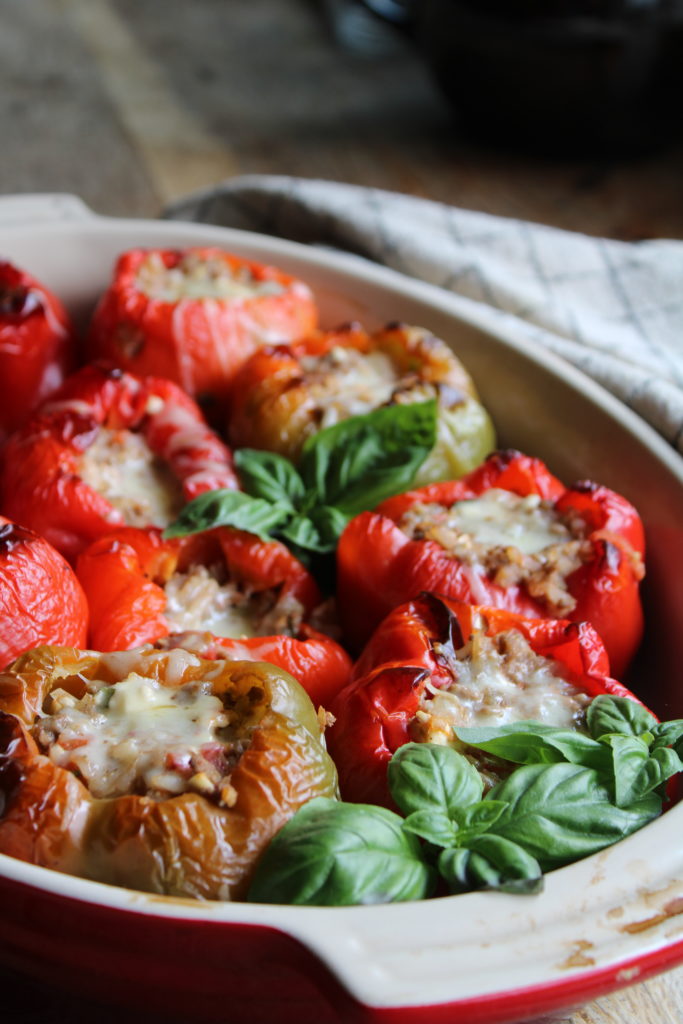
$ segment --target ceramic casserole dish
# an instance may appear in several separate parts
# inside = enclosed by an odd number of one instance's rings
[[[547,875],[544,892],[534,897],[481,892],[384,906],[327,908],[199,902],[149,895],[70,877],[0,855],[0,962],[86,994],[182,1015],[185,1020],[275,1021],[478,1022],[485,1024],[519,1021],[577,1004],[683,962],[683,802],[614,847]],[[540,457],[563,480],[593,478],[623,493],[640,511],[647,533],[646,642],[626,683],[662,718],[683,717],[683,660],[680,656],[683,589],[683,461],[654,431],[597,385],[564,362],[509,333],[492,335],[474,305],[355,257],[235,230],[176,222],[119,220],[95,216],[73,196],[27,197],[0,199],[0,255],[28,270],[59,295],[79,322],[84,323],[108,280],[117,254],[130,247],[218,245],[242,256],[275,265],[311,284],[327,326],[357,318],[371,329],[396,320],[422,325],[455,344],[493,417],[501,443]]]

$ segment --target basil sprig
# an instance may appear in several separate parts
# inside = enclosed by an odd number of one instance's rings
[[[242,492],[220,489],[202,495],[187,504],[176,521],[164,531],[164,537],[174,537],[222,526],[232,526],[254,533],[262,539],[280,538],[298,554],[309,552],[323,554],[332,552],[345,526],[353,516],[410,487],[417,472],[436,442],[437,400],[424,402],[392,405],[350,418],[318,432],[305,442],[298,468],[280,454],[245,448],[235,451],[235,461],[243,488]]]
[[[492,729],[458,729],[458,736],[470,745],[521,764],[484,796],[480,774],[465,755],[448,746],[414,743],[403,745],[389,762],[387,778],[392,797],[403,816],[379,807],[318,799],[304,805],[274,839],[260,862],[248,899],[261,902],[343,905],[424,898],[432,892],[437,874],[453,894],[480,888],[530,894],[542,890],[544,872],[597,852],[636,831],[661,813],[666,779],[683,770],[683,720],[659,723],[644,708],[627,699],[603,695],[592,701],[587,713],[588,735],[526,721]]]
[[[599,695],[588,706],[586,720],[588,733],[556,728],[535,722],[520,722],[494,728],[457,728],[456,733],[459,740],[472,747],[517,764],[542,764],[566,762],[596,771],[601,783],[609,789],[613,801],[618,808],[627,808],[656,791],[662,796],[667,780],[683,770],[683,720],[661,723],[641,705],[628,698]]]

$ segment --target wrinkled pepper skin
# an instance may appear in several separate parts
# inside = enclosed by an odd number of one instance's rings
[[[84,646],[87,641],[88,607],[85,595],[72,569],[63,557],[43,538],[29,530],[0,517],[0,668],[4,667],[30,648],[45,644]]]
[[[438,398],[437,444],[417,475],[419,484],[461,476],[480,463],[495,446],[495,430],[486,411],[480,403],[472,379],[448,345],[424,329],[395,323],[371,334],[356,323],[283,345],[262,347],[249,358],[236,378],[229,407],[227,433],[233,445],[275,451],[297,462],[304,442],[322,427],[352,415],[353,409],[336,410],[329,424],[326,417],[326,401],[320,397],[320,360],[345,350],[365,357],[382,356],[388,358],[396,379],[391,390],[364,411],[386,404]],[[357,384],[352,373],[341,392],[341,406],[355,388],[364,389],[364,383]]]
[[[86,347],[90,359],[104,358],[132,373],[167,377],[203,403],[221,404],[226,400],[229,386],[238,368],[259,345],[292,340],[317,328],[318,313],[313,296],[307,284],[273,267],[242,259],[216,248],[207,247],[182,250],[130,250],[119,257],[110,286],[102,297],[93,316]],[[259,284],[272,285],[273,291],[248,297],[183,297],[173,301],[152,297],[141,288],[139,275],[151,259],[162,269],[179,271],[189,262],[210,264],[231,276],[246,276]]]
[[[603,694],[639,700],[610,675],[609,660],[601,639],[590,624],[556,619],[533,619],[498,608],[480,607],[426,593],[394,609],[375,631],[354,668],[354,678],[331,707],[337,720],[328,733],[328,746],[338,766],[342,799],[393,806],[386,782],[386,767],[395,750],[412,739],[409,728],[428,684],[440,689],[453,681],[443,658],[443,648],[457,649],[465,644],[472,633],[475,616],[483,620],[488,637],[509,630],[519,631],[535,653],[552,659],[569,670],[568,679],[579,689],[593,697]]]
[[[77,372],[8,440],[3,452],[0,480],[0,510],[10,518],[37,531],[72,561],[86,545],[125,521],[123,515],[109,500],[79,477],[78,460],[103,430],[140,432],[154,454],[164,462],[181,486],[186,502],[209,489],[239,487],[230,451],[208,426],[195,402],[172,382],[159,378],[141,378],[93,363]]]
[[[224,661],[212,682],[212,692],[237,708],[250,739],[230,778],[238,797],[233,807],[222,806],[193,791],[158,801],[140,793],[96,800],[77,776],[42,754],[30,732],[48,694],[58,685],[81,697],[85,679],[99,678],[110,684],[119,680],[121,654],[110,656],[58,647],[41,647],[21,657],[0,678],[0,852],[59,871],[143,891],[208,900],[243,899],[257,860],[272,837],[304,802],[316,796],[336,797],[337,789],[336,769],[324,748],[317,717],[308,697],[294,679],[269,664]],[[168,663],[177,652],[130,652],[130,669],[170,687],[203,679],[218,663],[198,661],[186,664],[181,674]]]
[[[75,365],[75,335],[69,316],[58,298],[32,276],[5,261],[0,261],[0,442],[23,423],[31,411],[60,386]]]
[[[288,672],[301,683],[316,707],[328,705],[350,678],[351,658],[339,644],[303,623],[294,636],[283,635],[225,638],[205,632],[172,635],[164,613],[167,601],[163,586],[175,572],[185,572],[194,564],[209,566],[224,562],[229,579],[255,592],[278,589],[280,599],[293,599],[302,605],[304,617],[309,616],[320,601],[320,590],[306,567],[279,541],[265,542],[241,530],[221,529],[163,541],[160,531],[122,528],[93,543],[78,558],[75,570],[88,598],[90,609],[89,647],[101,651],[123,650],[168,639],[168,645],[189,647],[203,658],[227,658],[270,662]]]
[[[432,540],[411,540],[396,524],[407,510],[417,502],[434,502],[448,507],[460,500],[478,497],[491,488],[505,489],[522,496],[533,494],[552,501],[558,511],[574,510],[585,522],[595,555],[567,578],[567,589],[577,603],[567,619],[591,622],[605,643],[614,675],[622,677],[640,642],[643,630],[643,616],[639,590],[645,544],[643,526],[636,510],[627,500],[607,488],[590,482],[581,482],[568,489],[539,460],[512,450],[492,454],[481,467],[459,480],[425,487],[388,499],[374,510],[353,518],[342,535],[337,552],[339,610],[347,641],[358,652],[374,628],[392,608],[426,589],[466,602],[499,607],[536,618],[548,617],[546,608],[517,585],[505,588],[450,555]]]

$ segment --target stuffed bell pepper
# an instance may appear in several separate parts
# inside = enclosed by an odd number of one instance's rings
[[[206,407],[224,402],[233,376],[241,363],[261,344],[292,340],[317,328],[317,309],[309,286],[275,268],[243,259],[216,248],[194,248],[184,250],[138,249],[122,253],[117,263],[111,284],[102,297],[92,319],[87,345],[90,359],[104,358],[133,373],[166,377],[174,381]]]
[[[71,561],[88,543],[119,525],[164,527],[170,523],[186,501],[215,488],[237,488],[238,484],[229,450],[207,425],[196,403],[172,382],[158,378],[140,377],[92,364],[77,372],[8,440],[4,450],[0,480],[0,512],[42,534]]]
[[[305,692],[286,672],[262,663],[201,659],[187,650],[99,653],[44,646],[19,658],[0,678],[0,852],[59,871],[143,891],[212,900],[242,899],[255,865],[268,842],[302,804],[317,796],[336,797],[336,770],[324,747],[319,720]]]
[[[67,313],[58,298],[33,277],[6,261],[0,261],[0,441],[23,423],[33,409],[61,384],[74,365],[75,343],[73,328]]]
[[[315,705],[326,707],[350,677],[351,660],[340,644],[309,625],[322,599],[310,571],[278,541],[266,542],[241,530],[219,529],[178,538],[162,539],[160,531],[123,528],[95,541],[79,557],[75,568],[87,596],[91,614],[89,646],[100,651],[123,650],[149,643],[161,643],[164,647],[183,646],[205,657],[266,661],[285,669],[301,683]]]
[[[42,644],[53,644],[83,646],[87,642],[88,608],[85,595],[73,571],[62,555],[43,538],[26,528],[0,517],[0,668],[4,667],[25,651]]]
[[[608,488],[585,481],[566,488],[541,461],[512,450],[491,455],[481,467],[462,479],[417,489],[386,500],[373,511],[354,517],[342,534],[337,552],[339,611],[348,641],[358,651],[376,625],[393,607],[427,589],[459,600],[503,608],[534,617],[548,617],[590,622],[601,636],[609,654],[612,671],[622,677],[640,641],[644,624],[638,585],[643,576],[644,535],[641,520],[631,503]]]
[[[532,721],[567,730],[582,730],[588,704],[599,694],[638,699],[609,675],[609,660],[599,636],[589,624],[556,619],[534,619],[497,608],[476,606],[426,593],[394,609],[375,631],[356,666],[353,680],[331,707],[337,720],[329,732],[328,745],[338,767],[342,799],[392,806],[386,779],[387,766],[394,752],[408,742],[447,744],[463,752],[467,746],[457,736],[459,728],[506,725],[513,722]],[[488,786],[494,785],[508,769],[494,758],[467,750]]]
[[[228,434],[233,445],[275,451],[297,462],[304,442],[320,429],[386,405],[438,399],[437,444],[418,472],[416,485],[460,476],[477,466],[496,445],[492,422],[478,399],[472,379],[448,345],[424,329],[396,324],[370,334],[356,323],[330,332],[321,332],[292,344],[262,347],[247,361],[236,379],[229,408]]]

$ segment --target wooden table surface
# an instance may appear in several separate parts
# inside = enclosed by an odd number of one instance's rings
[[[383,35],[365,37],[365,53],[351,51],[332,36],[329,12],[343,0],[192,0],[168,0],[162,5],[149,0],[0,0],[4,23],[0,38],[0,192],[67,192],[77,194],[100,214],[155,217],[167,202],[187,192],[242,173],[273,173],[340,180],[410,193],[466,207],[620,239],[683,238],[683,142],[636,160],[595,158],[547,160],[478,145],[465,138],[410,41]],[[679,1024],[683,1018],[683,967],[555,1018],[566,1024]],[[27,1000],[24,979],[0,968],[4,1007],[14,1024],[46,1024],[119,1021],[120,1013],[32,986]]]

